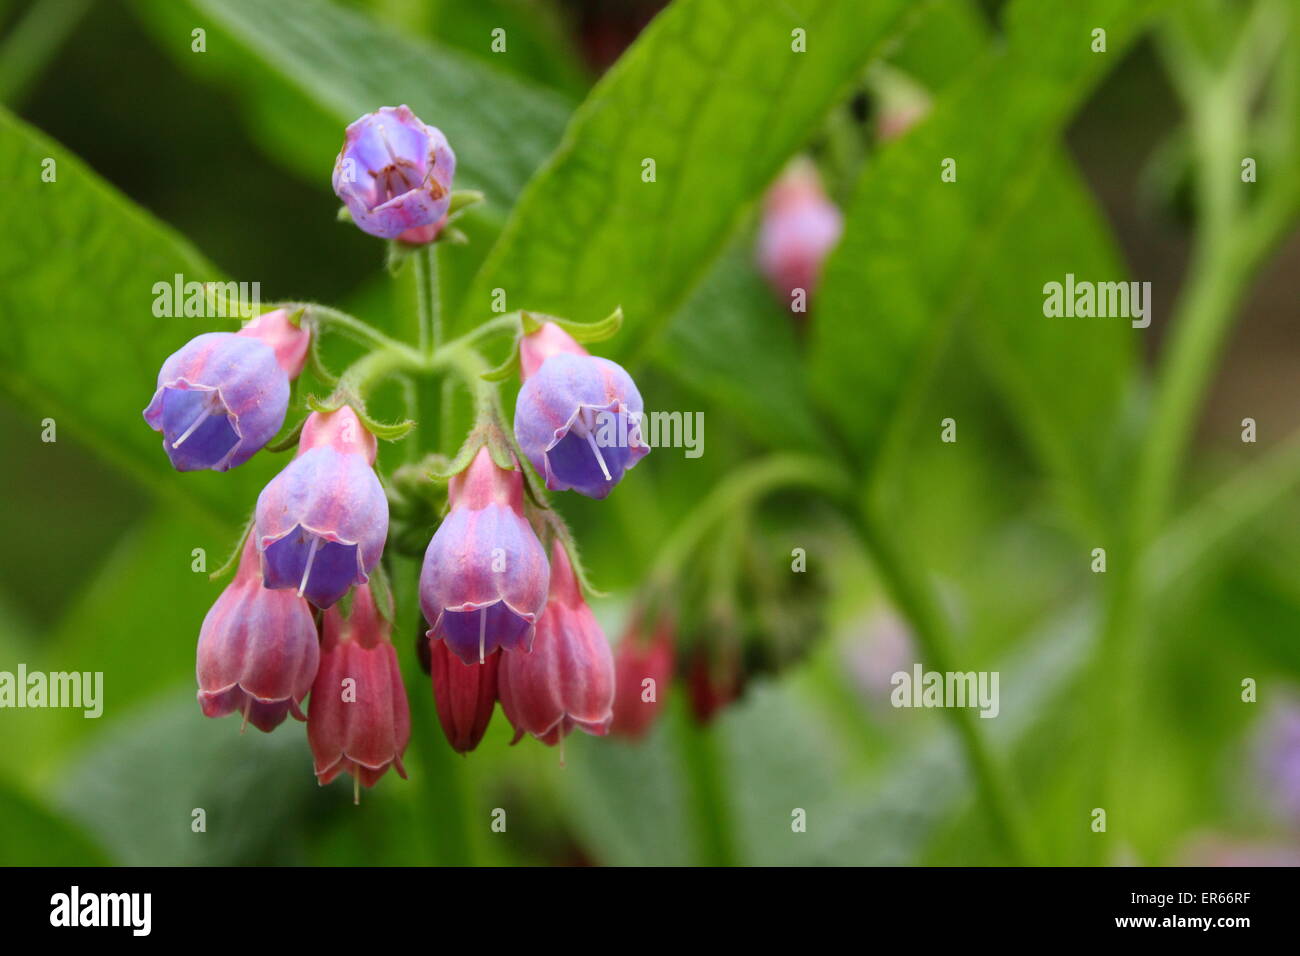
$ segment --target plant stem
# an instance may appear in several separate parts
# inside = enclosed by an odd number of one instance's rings
[[[439,282],[437,243],[428,243],[413,253],[417,298],[417,304],[419,324],[418,349],[422,355],[432,355],[443,343],[441,292]]]
[[[865,505],[852,511],[856,526],[875,562],[893,602],[907,621],[930,669],[944,673],[954,671],[955,650],[949,624],[921,570],[887,528],[887,523],[877,519],[871,506]],[[990,750],[973,712],[968,708],[944,708],[944,713],[953,723],[973,775],[976,786],[993,825],[994,834],[1013,864],[1022,865],[1031,862],[1029,843],[1021,824],[1022,814],[1006,771]]]
[[[736,862],[736,853],[731,822],[734,817],[730,810],[725,783],[725,761],[719,739],[720,729],[716,723],[698,727],[691,719],[683,695],[677,693],[674,708],[674,735],[678,742],[692,809],[691,819],[698,864],[709,866],[731,866]]]

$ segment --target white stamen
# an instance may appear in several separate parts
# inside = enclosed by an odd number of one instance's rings
[[[179,448],[181,444],[189,438],[194,432],[211,414],[212,410],[206,400],[199,413],[179,438],[172,442],[172,449]]]
[[[611,473],[607,467],[595,438],[591,431],[587,431],[586,435],[586,439],[594,454],[606,481],[612,481]]]
[[[359,806],[360,800],[360,783],[358,775],[354,774],[354,805]]]
[[[298,596],[302,598],[306,587],[316,552],[322,540],[314,534],[308,557],[298,591]]]
[[[486,616],[486,608],[480,608],[480,631],[479,638],[480,664],[485,663],[485,638]]]

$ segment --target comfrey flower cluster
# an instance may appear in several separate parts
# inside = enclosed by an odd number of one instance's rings
[[[626,370],[582,347],[616,328],[620,314],[590,326],[522,313],[497,318],[448,343],[435,325],[417,347],[396,341],[352,316],[312,304],[284,303],[236,332],[209,332],[192,339],[164,362],[144,419],[163,436],[163,449],[177,471],[228,471],[265,449],[268,453],[296,446],[296,455],[261,491],[231,580],[202,621],[197,650],[198,700],[205,716],[241,715],[243,722],[269,733],[291,716],[305,721],[317,777],[322,785],[345,773],[369,788],[392,767],[404,777],[403,757],[412,729],[405,685],[391,637],[397,615],[390,578],[414,571],[390,545],[390,499],[398,526],[391,541],[428,533],[430,521],[411,518],[410,498],[423,500],[423,516],[446,510],[424,551],[418,575],[419,602],[426,624],[419,649],[444,733],[454,750],[468,752],[481,741],[499,699],[518,740],[527,733],[552,746],[575,728],[603,736],[614,720],[615,670],[611,648],[587,604],[568,529],[544,500],[548,491],[570,491],[601,500],[649,450],[640,433],[641,397]],[[478,195],[452,192],[455,156],[443,135],[404,107],[379,109],[349,125],[332,181],[349,219],[365,232],[391,241],[389,264],[413,259],[421,282],[436,274],[436,243],[455,234],[450,224]],[[367,411],[366,400],[377,384],[397,375],[426,388],[423,379],[452,374],[470,395],[478,418],[454,455],[446,434],[422,458],[408,455],[401,479],[380,476],[379,441],[406,437],[413,423],[381,425]],[[516,361],[522,378],[512,428],[508,428],[480,343],[513,331],[509,369]],[[335,328],[369,349],[337,378],[319,360],[318,341]],[[304,369],[333,393],[326,400],[290,398]],[[278,443],[292,405],[305,414]]]

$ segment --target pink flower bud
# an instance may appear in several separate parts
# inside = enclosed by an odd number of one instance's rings
[[[449,487],[450,511],[433,536],[426,552],[420,582],[421,607],[430,626],[429,638],[445,641],[449,649],[467,664],[486,661],[486,656],[498,647],[525,653],[532,644],[534,629],[546,601],[548,578],[546,554],[523,513],[523,477],[517,470],[499,468],[483,446],[465,471],[452,478]]]
[[[294,323],[286,309],[278,309],[254,318],[235,334],[256,339],[272,348],[277,363],[291,379],[297,378],[302,372],[310,346],[311,336],[309,329]]]
[[[424,638],[429,654],[431,679],[439,721],[452,748],[461,754],[475,749],[481,740],[492,717],[497,697],[499,663],[503,653],[498,651],[486,655],[484,662],[465,663],[448,648],[445,642]]]
[[[643,736],[657,718],[665,692],[671,682],[675,655],[672,626],[667,618],[662,618],[648,639],[642,631],[641,622],[635,620],[614,652],[616,680],[611,733],[634,739]]]
[[[757,241],[757,257],[761,272],[785,305],[790,308],[794,290],[801,289],[810,296],[817,285],[824,261],[837,243],[842,230],[842,217],[838,209],[826,196],[814,168],[809,164],[797,164],[774,184],[767,195]]]
[[[504,654],[498,673],[498,691],[504,711],[516,730],[516,741],[526,732],[553,746],[576,727],[592,735],[606,735],[611,724],[614,695],[614,664],[609,644],[583,597],[564,546],[557,540],[552,547],[550,591],[546,608],[539,621],[531,654]]]
[[[304,719],[297,706],[310,689],[318,667],[319,653],[316,628],[308,603],[291,592],[263,588],[256,549],[251,534],[246,542],[236,575],[208,612],[202,624],[197,651],[198,699],[205,716],[220,717],[239,711],[249,723],[269,733],[292,711],[297,718]]]
[[[400,776],[406,777],[401,759],[410,737],[410,714],[395,650],[391,642],[389,622],[379,613],[369,584],[356,588],[350,616],[345,619],[336,605],[324,613],[320,668],[313,685],[308,718],[308,738],[314,757],[315,773],[323,786],[345,771],[369,788],[393,765]]]
[[[546,359],[555,354],[564,353],[582,356],[586,356],[590,353],[557,324],[553,322],[546,322],[536,331],[522,337],[519,346],[521,380],[525,381],[539,369]]]

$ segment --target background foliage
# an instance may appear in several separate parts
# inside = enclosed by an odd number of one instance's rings
[[[1300,23],[1288,2],[677,0],[597,79],[609,35],[632,34],[655,5],[501,0],[137,0],[133,3],[0,0],[0,471],[10,546],[0,553],[0,669],[104,671],[107,709],[99,721],[68,711],[0,710],[0,863],[808,863],[1181,862],[1204,834],[1290,847],[1295,837],[1269,812],[1248,758],[1254,724],[1300,677],[1296,407],[1296,133],[1300,112]],[[193,642],[218,587],[189,568],[194,547],[219,561],[277,461],[263,455],[230,474],[172,474],[140,415],[162,358],[212,320],[154,318],[152,285],[173,276],[261,280],[264,298],[331,301],[398,335],[409,335],[414,286],[382,275],[377,243],[335,223],[328,177],[346,123],[374,107],[404,103],[446,132],[460,158],[456,185],[488,196],[463,222],[471,243],[443,250],[448,315],[462,329],[484,320],[493,287],[525,307],[591,321],[622,305],[627,325],[604,349],[630,367],[651,407],[705,411],[704,457],[658,450],[602,506],[563,498],[596,584],[612,594],[596,608],[613,638],[670,536],[695,522],[709,491],[776,460],[803,477],[721,524],[748,530],[777,568],[800,546],[826,587],[799,661],[750,681],[742,698],[704,729],[689,719],[681,686],[647,741],[570,739],[565,762],[531,741],[512,748],[500,713],[481,748],[464,761],[445,749],[410,648],[417,626],[410,582],[398,582],[415,728],[408,783],[388,778],[353,809],[347,786],[316,787],[300,725],[265,736],[201,718],[193,699]],[[806,326],[796,324],[754,271],[752,231],[761,194],[794,154],[816,155],[847,222]],[[1002,715],[991,721],[891,708],[860,674],[895,614],[905,618],[928,668],[1001,670]],[[1154,324],[1043,318],[1041,284],[1064,276],[1153,280]],[[898,140],[867,136],[888,75],[904,75],[926,92],[929,113]],[[707,601],[681,584],[683,642],[714,639]],[[1088,813],[1112,807],[1112,833],[1092,835]],[[1240,156],[1259,157],[1260,182],[1239,184]],[[1261,704],[1240,703],[1241,678],[1259,680]],[[487,829],[496,806],[510,808],[507,836]],[[958,157],[958,184],[940,182],[939,160]],[[1093,547],[1110,553],[1107,575],[1089,573]],[[807,30],[808,53],[787,53],[794,26]],[[1258,444],[1239,441],[1244,416],[1259,421]],[[944,417],[958,420],[958,443],[937,441]],[[208,833],[190,833],[191,808],[207,809]],[[507,29],[508,54],[490,52],[490,30]],[[791,833],[791,808],[807,810],[808,832]],[[58,442],[39,441],[44,418],[58,421]],[[40,182],[45,157],[57,160],[57,184]],[[656,184],[640,182],[645,156],[656,158]],[[1091,51],[1093,28],[1107,29],[1107,52]],[[206,53],[191,52],[193,28],[206,29]]]

